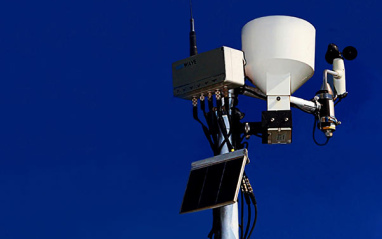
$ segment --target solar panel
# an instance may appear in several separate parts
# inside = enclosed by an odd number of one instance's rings
[[[240,150],[225,154],[220,155],[210,158],[192,163],[192,167],[181,207],[180,213],[185,213],[198,211],[206,209],[219,207],[231,204],[236,202],[245,165],[248,161],[247,150],[245,149]]]

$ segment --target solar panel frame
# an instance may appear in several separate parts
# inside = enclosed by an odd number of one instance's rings
[[[219,207],[235,203],[237,199],[244,170],[245,165],[249,163],[248,154],[246,148],[225,154],[220,155],[203,160],[193,162],[183,200],[180,212],[181,214]]]

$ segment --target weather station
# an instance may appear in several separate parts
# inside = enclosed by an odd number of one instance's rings
[[[214,155],[209,158],[193,162],[180,211],[180,213],[188,213],[212,208],[213,214],[212,230],[207,237],[219,239],[248,239],[253,233],[257,219],[257,203],[248,177],[245,173],[245,167],[249,163],[248,140],[253,135],[261,137],[263,144],[291,144],[293,127],[291,106],[314,116],[315,120],[313,139],[316,144],[322,146],[327,144],[340,123],[335,114],[335,105],[347,96],[344,60],[354,60],[358,54],[354,47],[349,46],[340,51],[336,44],[329,44],[325,59],[333,68],[323,70],[323,83],[314,96],[308,101],[291,95],[313,76],[315,69],[315,46],[316,30],[312,24],[300,18],[289,16],[268,16],[255,19],[243,26],[241,36],[243,49],[239,50],[224,46],[198,54],[197,50],[195,28],[191,9],[190,57],[172,63],[174,96],[192,101],[193,119],[200,123]],[[267,109],[261,113],[261,122],[244,121],[244,113],[237,108],[239,94],[266,101]],[[327,137],[325,142],[319,143],[314,137],[316,127]],[[247,223],[244,227],[243,204],[247,205]],[[241,221],[239,222],[238,198],[240,194],[241,200]],[[255,209],[252,223],[251,208]],[[246,80],[252,83],[255,87],[246,84]],[[332,81],[328,76],[332,75]]]

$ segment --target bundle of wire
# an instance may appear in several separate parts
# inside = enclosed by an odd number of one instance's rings
[[[194,104],[193,109],[193,116],[195,120],[201,124],[204,133],[215,155],[219,155],[224,145],[227,145],[228,150],[230,151],[243,148],[248,146],[248,142],[242,142],[243,138],[240,136],[242,132],[235,126],[241,126],[240,120],[244,116],[240,116],[240,111],[235,106],[237,103],[237,97],[233,96],[231,100],[233,100],[232,106],[230,109],[228,97],[216,99],[216,107],[214,107],[214,103],[212,97],[208,98],[208,100],[202,99],[200,101],[200,105],[206,124],[201,121],[198,115],[198,109],[197,104]],[[240,225],[241,239],[249,239],[254,229],[257,218],[257,206],[254,194],[252,188],[246,175],[244,175],[242,180],[241,189],[242,194],[241,207],[242,207],[241,218],[244,218],[244,199],[248,206],[248,218],[244,233],[243,220],[241,220]],[[213,226],[208,236],[210,239],[215,238],[221,238],[221,232],[219,226],[220,224],[219,209],[213,209]],[[255,213],[254,220],[251,227],[251,209],[252,205],[255,209]],[[229,130],[223,117],[227,117],[229,126]],[[223,140],[219,140],[219,134],[223,135]],[[206,101],[208,101],[208,113],[206,110]]]
[[[240,239],[249,239],[254,231],[257,220],[258,212],[256,199],[251,185],[249,180],[245,173],[244,173],[241,184],[241,198],[240,202],[241,206],[241,210],[240,214],[241,214],[239,227],[240,231]],[[217,209],[213,209],[213,226],[209,234],[208,233],[208,238],[212,239],[215,234],[215,239],[221,238],[220,231],[218,230],[219,218]],[[247,204],[247,218],[246,225],[244,228],[244,204]],[[252,218],[252,207],[254,207],[254,218],[251,224]]]
[[[241,218],[239,227],[240,229],[240,239],[246,239],[250,238],[256,225],[258,212],[257,208],[257,204],[253,190],[248,178],[245,173],[244,173],[241,185]],[[247,220],[244,232],[244,200],[247,205]],[[253,206],[255,210],[254,220],[251,227],[251,207]],[[250,230],[248,229],[251,228]]]
[[[198,115],[198,108],[196,103],[193,107],[193,116],[195,120],[201,124],[204,133],[209,143],[214,155],[219,155],[224,145],[227,145],[229,151],[244,148],[244,145],[241,141],[240,134],[241,134],[240,130],[235,129],[240,126],[240,119],[234,114],[231,113],[239,111],[234,107],[230,108],[229,106],[228,97],[223,97],[223,99],[216,99],[216,106],[215,108],[212,96],[207,100],[200,100],[200,104],[203,115],[205,119],[206,125],[201,121]],[[227,117],[230,130],[228,132],[227,128],[228,128],[223,117]],[[223,141],[219,143],[219,134],[223,135]],[[232,97],[231,100],[237,102],[237,97]],[[208,101],[208,113],[206,110],[206,102],[204,101]]]

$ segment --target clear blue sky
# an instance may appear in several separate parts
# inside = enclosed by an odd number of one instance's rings
[[[188,57],[189,0],[147,1],[15,1],[2,1],[0,5],[0,239],[27,238],[31,239],[172,238],[206,238],[212,224],[211,210],[183,215],[178,214],[186,184],[191,162],[212,156],[199,124],[192,119],[191,102],[172,97],[171,62]],[[365,238],[382,239],[382,178],[380,105],[382,20],[379,1],[327,1],[277,0],[273,1],[225,0],[205,1],[193,0],[199,52],[207,51],[223,45],[241,49],[240,32],[245,23],[255,18],[270,15],[289,15],[306,19],[316,27],[316,74],[294,95],[310,99],[320,87],[322,80],[322,71],[330,66],[323,60],[327,45],[332,42],[343,48],[348,45],[356,46],[360,54],[355,61],[346,62],[348,96],[336,109],[336,115],[342,123],[327,147],[317,147],[311,139],[313,116],[294,110],[293,144],[285,146],[263,145],[255,138],[250,140],[249,155],[252,163],[246,167],[258,201],[259,213],[258,223],[253,238],[262,239],[280,238],[287,239]],[[241,97],[239,108],[246,113],[246,121],[257,121],[266,102]]]

